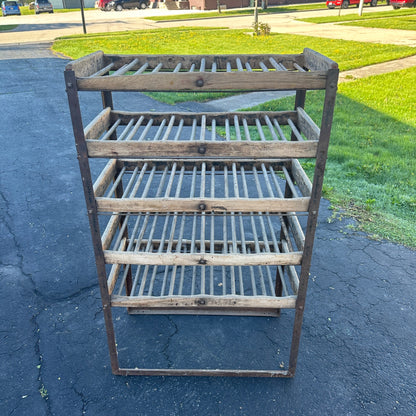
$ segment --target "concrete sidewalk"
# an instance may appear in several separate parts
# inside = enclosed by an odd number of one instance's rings
[[[14,46],[6,53],[4,45],[0,52],[0,75],[9,81],[0,85],[0,112],[2,152],[0,198],[0,333],[1,415],[33,416],[70,415],[112,416],[127,415],[263,415],[348,415],[352,416],[415,415],[416,349],[414,329],[416,325],[414,272],[416,260],[414,251],[385,241],[374,241],[354,231],[354,220],[332,220],[328,202],[323,200],[319,219],[296,377],[292,380],[237,378],[116,377],[111,374],[102,313],[90,237],[64,85],[63,71],[67,61],[50,55],[46,46],[31,45],[30,50],[24,46]],[[129,316],[121,309],[114,316],[122,364],[165,366],[175,368],[186,366],[215,367],[275,367],[287,361],[293,314],[286,310],[280,318],[185,316]],[[147,108],[162,111],[186,111],[188,107],[163,105],[140,94],[129,94],[124,98],[115,94],[117,107],[133,110]],[[100,94],[87,93],[82,96],[86,120],[91,120],[100,106]]]

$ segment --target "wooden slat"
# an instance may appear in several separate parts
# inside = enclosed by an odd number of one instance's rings
[[[132,62],[129,63],[120,68],[111,75],[112,76],[122,75],[130,70],[138,63],[138,59],[133,59]]]
[[[267,111],[263,112],[255,111],[223,112],[196,113],[182,112],[140,112],[118,111],[113,110],[111,113],[111,124],[120,119],[120,125],[125,125],[129,123],[132,118],[136,120],[143,117],[143,122],[145,123],[151,120],[156,124],[160,124],[164,120],[174,117],[177,121],[181,120],[184,126],[192,126],[195,121],[195,119],[200,126],[204,117],[208,125],[215,121],[216,126],[224,126],[227,121],[236,119],[241,123],[244,119],[251,125],[256,125],[256,120],[266,118],[276,120],[280,125],[288,125],[288,118],[297,123],[298,111]]]
[[[129,252],[120,252],[105,250],[104,257],[107,264],[115,264],[158,265],[169,265],[184,266],[188,265],[195,266],[241,266],[274,265],[296,265],[300,264],[302,257],[302,252],[284,253],[277,253],[241,254],[217,254],[165,253]]]
[[[85,140],[93,140],[97,139],[101,136],[103,132],[107,130],[110,124],[110,118],[111,108],[107,107],[100,112],[84,129]]]
[[[217,252],[221,252],[224,247],[224,243],[227,247],[228,243],[221,240],[216,240],[213,238],[209,240],[202,241],[202,245],[205,247],[205,251]],[[261,241],[247,240],[244,239],[244,243],[247,251],[248,250],[254,251],[257,243],[260,250],[264,251],[265,242]],[[151,242],[153,249],[157,250],[161,245],[161,240],[153,238]],[[192,240],[183,238],[181,241],[181,246],[184,247],[190,246]],[[149,242],[150,241],[145,238],[140,241],[140,247],[146,247]],[[243,240],[236,239],[231,242],[234,243],[239,247],[242,247],[243,243]],[[170,241],[172,247],[177,247],[179,243],[179,239],[174,239]],[[201,250],[201,240],[196,240],[194,244],[197,250]],[[168,242],[165,241],[163,245],[163,250],[167,250]],[[137,244],[137,240],[135,238],[134,243]]]
[[[163,158],[170,158],[174,157],[183,158],[201,157],[210,158],[251,158],[255,159],[266,158],[315,158],[317,149],[317,142],[313,141],[299,142],[249,142],[245,141],[239,142],[231,141],[226,143],[222,142],[198,141],[191,142],[187,141],[167,142],[117,142],[113,141],[99,142],[95,141],[87,141],[88,152],[88,156],[92,158],[102,157],[109,158],[142,158],[146,157]]]
[[[297,294],[298,293],[299,283],[299,278],[296,270],[294,266],[287,266],[287,268],[286,270],[289,277],[289,279],[293,293]]]
[[[303,251],[305,242],[305,237],[302,228],[296,215],[293,211],[292,213],[288,213],[288,216],[287,216],[291,231],[296,244],[296,245],[300,251]]]
[[[95,197],[101,197],[111,182],[115,175],[117,164],[117,159],[112,159],[108,161],[105,167],[101,172],[99,176],[96,180],[93,186],[94,192]]]
[[[113,295],[111,298],[111,306],[116,306],[146,308],[185,308],[206,309],[229,308],[254,308],[258,309],[283,308],[295,308],[296,296],[279,297],[259,296],[233,296],[229,295],[223,296],[204,295],[186,296],[174,296],[152,297],[147,296],[135,297],[119,296]]]
[[[216,198],[203,199],[193,198],[182,199],[174,198],[150,198],[146,199],[132,198],[97,198],[97,202],[98,210],[102,212],[192,212],[257,212],[259,211],[272,213],[281,212],[306,212],[309,205],[309,198],[305,197],[299,198],[284,199],[274,198],[230,198],[226,199]]]
[[[294,123],[289,118],[288,123],[291,129],[294,136],[299,141],[303,141],[305,140],[301,135],[298,129]]]
[[[95,73],[89,76],[90,77],[95,77],[104,75],[108,74],[109,71],[114,67],[114,63],[110,63],[110,64],[99,70]]]
[[[238,369],[234,370],[228,369],[174,369],[170,368],[166,369],[158,368],[150,369],[152,368],[139,368],[120,368],[112,372],[117,375],[128,376],[181,376],[192,377],[196,376],[205,377],[209,376],[214,377],[225,377],[229,376],[236,377],[255,377],[274,378],[278,377],[289,378],[294,376],[294,373],[287,370],[244,370]]]
[[[104,250],[108,249],[117,231],[118,226],[120,223],[120,215],[115,214],[117,215],[112,215],[102,235],[101,240],[103,250]]]
[[[220,55],[147,55],[141,54],[127,55],[105,54],[105,64],[113,62],[117,69],[134,59],[139,59],[139,63],[149,62],[150,66],[154,67],[159,63],[163,63],[164,68],[173,71],[177,64],[181,63],[184,68],[189,68],[193,65],[199,65],[201,59],[205,59],[207,68],[211,67],[215,65],[218,71],[225,70],[228,62],[236,62],[237,58],[241,59],[241,63],[248,64],[253,68],[259,68],[259,61],[268,61],[271,57],[289,69],[293,69],[295,62],[302,66],[304,65],[304,58],[302,54],[242,54]]]
[[[296,269],[293,265],[288,265],[290,266],[286,266],[286,269],[293,292],[296,294],[298,293],[299,285],[299,278]],[[282,241],[282,247],[284,252],[289,252],[289,248],[287,243],[286,241]]]
[[[302,133],[306,136],[308,140],[319,140],[320,134],[320,129],[306,112],[303,108],[299,107],[297,108],[298,120],[298,125]]]
[[[293,176],[299,189],[300,189],[303,196],[310,196],[312,191],[312,184],[310,180],[304,171],[300,163],[297,159],[292,159],[292,163],[291,170]]]
[[[122,264],[114,264],[111,269],[107,282],[108,288],[108,293],[111,295],[113,291],[117,281],[118,276],[122,266]],[[120,250],[124,250],[126,247],[127,238],[123,238],[120,245]]]
[[[100,139],[101,141],[110,140],[114,137],[113,135],[120,124],[120,120],[116,120],[115,122],[109,129]]]
[[[168,73],[164,72],[138,75],[89,78],[81,78],[77,80],[78,90],[85,90],[140,91],[218,91],[235,90],[240,91],[285,90],[307,89],[311,90],[318,89],[324,89],[326,84],[326,73],[322,71],[301,73],[297,72],[274,71],[255,73],[255,82],[253,82],[253,73],[245,71],[243,72],[216,73],[208,72],[202,73],[198,72],[192,73]]]
[[[302,72],[305,72],[305,69],[301,67],[301,66],[296,63],[294,63],[294,65],[295,69],[296,69]]]
[[[157,308],[153,307],[147,308],[137,308],[133,307],[129,309],[129,314],[144,315],[165,315],[169,314],[173,315],[177,314],[184,315],[205,315],[236,316],[250,316],[273,317],[279,317],[279,309],[273,308],[268,309],[264,308],[257,309],[255,308],[211,308],[207,309],[183,308]]]

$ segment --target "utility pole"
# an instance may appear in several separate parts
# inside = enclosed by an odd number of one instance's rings
[[[360,0],[359,6],[359,10],[358,15],[361,16],[362,16],[363,10],[364,0]]]
[[[81,12],[82,21],[83,29],[83,33],[85,34],[87,33],[86,28],[84,12],[84,0],[80,0]]]

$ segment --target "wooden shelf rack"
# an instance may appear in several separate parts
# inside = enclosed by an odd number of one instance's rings
[[[97,52],[67,64],[65,81],[91,231],[108,338],[112,370],[119,375],[191,375],[292,377],[295,373],[310,264],[337,87],[338,67],[333,61],[307,48],[299,55],[237,55],[187,56],[165,55],[109,55]],[[111,307],[125,307],[133,314],[206,314],[279,316],[282,308],[296,309],[288,369],[271,370],[119,368]],[[114,108],[112,91],[210,91],[263,91],[267,90],[292,90],[296,92],[294,109],[285,111],[251,111],[195,113],[181,112],[140,112],[118,111]],[[78,91],[101,91],[104,110],[84,125]],[[306,91],[324,89],[322,116],[319,127],[304,110]],[[312,182],[305,173],[299,159],[316,159]],[[102,170],[96,175],[91,168],[91,159],[101,159],[105,162]]]

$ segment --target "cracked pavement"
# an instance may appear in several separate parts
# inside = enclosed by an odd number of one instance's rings
[[[129,414],[152,415],[336,415],[416,415],[415,251],[384,241],[373,241],[354,229],[353,219],[329,220],[332,214],[327,201],[322,202],[317,233],[296,377],[292,379],[137,377],[121,377],[111,375],[104,324],[87,219],[64,86],[63,71],[67,61],[53,56],[45,44],[2,48],[0,58],[0,78],[7,81],[0,84],[2,158],[0,182],[0,300],[0,372],[1,378],[0,415],[118,415]],[[280,318],[185,316],[128,316],[124,310],[115,310],[114,317],[121,364],[130,365],[177,367],[190,366],[274,368],[287,362],[293,318],[292,311],[283,311]],[[170,111],[170,106],[158,103],[140,94],[133,94],[125,105]],[[84,97],[84,111],[90,117],[94,116],[100,98],[90,93]]]

